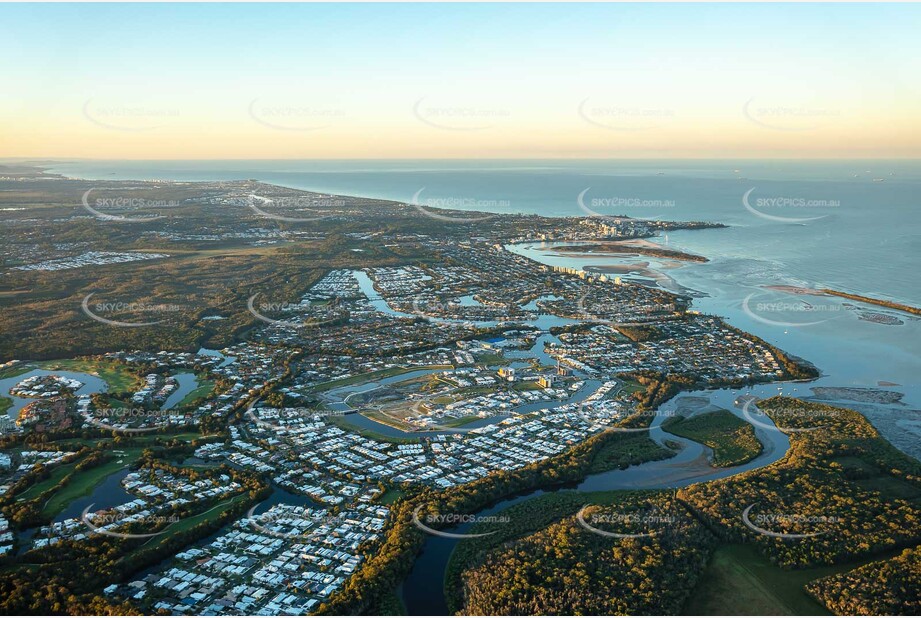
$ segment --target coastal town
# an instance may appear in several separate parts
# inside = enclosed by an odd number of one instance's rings
[[[0,452],[0,556],[14,561],[101,545],[128,548],[126,556],[157,556],[97,590],[108,603],[171,615],[313,614],[336,602],[399,523],[393,516],[408,496],[446,494],[502,476],[524,474],[613,432],[636,438],[612,466],[672,457],[679,447],[646,439],[655,405],[680,389],[742,387],[800,376],[801,366],[764,341],[694,309],[691,297],[611,273],[540,263],[518,249],[523,244],[552,248],[588,242],[648,238],[672,227],[668,222],[596,217],[556,220],[511,216],[482,223],[477,235],[427,232],[428,217],[413,205],[362,200],[369,212],[400,218],[420,229],[346,231],[339,236],[354,244],[333,265],[314,267],[307,286],[276,286],[254,279],[233,302],[203,308],[180,298],[175,313],[148,324],[149,332],[179,332],[184,309],[195,306],[200,327],[215,330],[235,323],[235,335],[217,347],[123,347],[58,361],[3,360],[0,376],[8,402]],[[272,196],[258,208],[286,203],[289,215],[306,217],[319,211],[336,226],[362,226],[354,202],[324,198],[294,200],[287,190],[249,181],[208,185],[208,197],[179,201],[184,206],[249,208],[252,193]],[[167,224],[157,242],[206,244],[234,242],[250,248],[327,242],[327,232],[263,233],[258,227],[204,234]],[[121,267],[133,253],[91,253],[45,260],[51,268],[76,266]],[[117,335],[147,323],[135,315],[161,305],[117,306],[109,332]],[[103,301],[81,314],[86,325],[105,324]],[[136,254],[169,263],[174,253],[149,251]],[[375,247],[387,248],[388,258],[367,261]]]
[[[139,374],[137,385],[118,406],[102,394],[75,394],[86,385],[63,375],[34,375],[19,380],[9,393],[34,400],[22,409],[14,432],[43,427],[68,428],[62,420],[133,435],[196,427],[207,419],[233,418],[226,436],[203,441],[191,455],[207,469],[223,466],[264,476],[272,486],[299,498],[299,504],[278,503],[240,519],[214,540],[188,548],[146,577],[106,588],[107,596],[127,599],[150,610],[177,614],[310,613],[341,587],[385,531],[389,514],[384,497],[421,485],[442,491],[545,461],[638,413],[625,377],[646,371],[688,376],[702,384],[776,379],[783,372],[771,349],[713,318],[689,311],[689,300],[658,289],[621,282],[618,278],[539,265],[487,239],[459,243],[414,238],[442,260],[440,264],[330,270],[298,298],[275,302],[251,296],[248,308],[259,324],[248,340],[215,352],[133,351],[107,353],[100,358]],[[232,497],[241,488],[226,475],[198,481],[142,468],[120,480],[132,500],[40,527],[30,541],[34,549],[142,528],[154,521],[166,522],[177,507],[207,506]],[[193,404],[163,410],[184,371],[215,385]],[[20,471],[30,470],[32,460],[53,471],[59,460],[22,453]],[[601,230],[605,235],[636,234],[636,224],[624,228],[608,223]]]
[[[181,2],[65,4],[30,0],[0,3],[5,84],[0,116],[0,616],[497,616],[877,616],[921,616],[921,292],[916,273],[921,247],[921,171],[920,4],[826,3],[527,3]]]
[[[334,515],[325,510],[298,506],[276,505],[259,515],[252,514],[238,521],[232,529],[205,546],[188,549],[177,554],[172,567],[121,587],[113,585],[104,590],[107,595],[121,593],[156,612],[167,612],[172,615],[303,615],[310,613],[339,588],[361,563],[363,558],[359,548],[380,539],[388,514],[387,507],[363,504]]]

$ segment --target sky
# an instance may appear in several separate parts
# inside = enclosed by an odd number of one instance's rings
[[[528,4],[0,4],[0,157],[133,159],[626,158],[915,158],[921,154],[921,5],[807,4]]]

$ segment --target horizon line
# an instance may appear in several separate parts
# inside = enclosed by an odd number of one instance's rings
[[[499,161],[727,161],[741,160],[756,161],[862,161],[869,160],[892,161],[921,161],[921,155],[905,156],[858,156],[822,157],[760,156],[741,155],[737,156],[666,157],[634,156],[586,157],[469,157],[290,157],[281,158],[261,157],[235,158],[174,158],[168,157],[146,158],[120,157],[107,158],[101,157],[45,156],[0,156],[0,162],[16,161],[21,162],[100,161],[186,161],[190,162],[207,161],[221,162],[248,161],[426,161],[462,161],[466,162]]]

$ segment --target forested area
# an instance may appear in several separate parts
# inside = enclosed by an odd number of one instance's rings
[[[757,457],[762,451],[762,446],[755,434],[753,426],[726,410],[720,410],[688,417],[672,417],[663,424],[663,429],[673,434],[691,439],[713,449],[712,464],[718,467],[729,467],[743,464]]]
[[[632,434],[606,432],[596,435],[558,456],[516,470],[499,472],[472,483],[456,487],[447,492],[438,492],[409,485],[402,488],[408,498],[395,504],[391,516],[393,522],[380,548],[359,568],[342,589],[321,607],[320,613],[329,615],[374,614],[406,577],[425,540],[425,533],[413,523],[413,514],[419,508],[419,516],[424,519],[427,514],[447,513],[464,514],[474,513],[503,498],[538,488],[559,486],[581,480],[590,472],[598,454],[605,449],[632,443]]]
[[[754,542],[775,563],[784,567],[802,567],[837,563],[870,555],[894,547],[916,545],[921,538],[921,465],[888,444],[862,415],[850,410],[788,398],[776,397],[759,403],[759,408],[767,413],[778,426],[794,429],[815,429],[790,434],[791,448],[786,457],[772,465],[721,481],[698,484],[679,491],[678,495],[726,540]],[[744,525],[742,514],[751,504],[750,519],[761,522],[760,527],[782,534],[816,534],[795,542],[762,534]]]
[[[855,570],[821,579],[808,585],[806,589],[831,611],[839,615],[893,615],[916,616],[921,615],[921,548],[905,549],[900,555],[892,559],[870,563]]]
[[[603,524],[609,530],[636,533],[649,532],[651,536],[639,538],[611,538],[586,529],[573,517],[568,517],[524,538],[513,541],[486,555],[482,562],[463,573],[464,614],[471,615],[601,615],[622,614],[641,615],[678,613],[687,596],[691,593],[716,539],[677,502],[665,495],[630,497],[611,505],[593,507],[584,511],[585,518],[615,520],[627,513],[634,512],[641,518],[655,512],[668,523]]]
[[[448,608],[469,615],[680,613],[714,546],[728,542],[752,544],[773,563],[785,569],[842,564],[883,554],[899,547],[916,547],[899,556],[813,582],[806,589],[835,613],[909,615],[918,613],[916,599],[921,599],[921,570],[916,546],[921,535],[921,466],[887,443],[861,414],[841,408],[779,397],[758,403],[778,426],[808,431],[790,432],[791,448],[787,456],[773,465],[723,480],[693,485],[677,492],[677,502],[661,491],[658,498],[678,507],[677,525],[647,538],[612,539],[583,528],[574,516],[586,502],[605,505],[586,509],[582,515],[591,523],[600,514],[625,511],[625,501],[650,503],[649,494],[556,492],[527,500],[497,514],[509,518],[505,523],[482,523],[469,532],[493,532],[490,536],[459,542],[445,574]],[[741,514],[751,505],[750,519],[771,532],[812,535],[799,538],[775,538],[746,527]],[[666,555],[678,576],[669,586],[661,582],[657,555]],[[595,527],[636,534],[639,529],[591,524]],[[644,542],[652,544],[660,554],[647,554]]]

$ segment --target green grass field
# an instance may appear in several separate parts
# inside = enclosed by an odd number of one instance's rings
[[[388,505],[392,504],[404,496],[404,492],[398,489],[388,489],[378,500],[379,504]]]
[[[907,500],[921,504],[921,491],[914,485],[906,481],[893,476],[866,461],[856,457],[837,457],[832,460],[854,476],[854,483],[869,491],[878,491],[889,498]]]
[[[805,585],[814,580],[834,574],[848,571],[868,563],[892,557],[900,553],[900,549],[891,550],[856,562],[832,566],[793,570],[785,570],[772,564],[751,545],[724,545],[715,551],[698,585],[682,611],[682,615],[832,615],[805,591]]]
[[[399,437],[395,437],[389,436],[367,429],[360,427],[349,422],[345,416],[329,416],[325,418],[332,424],[343,429],[357,433],[369,439],[396,444],[410,444],[419,442],[421,438]]]
[[[17,500],[26,501],[36,498],[56,485],[66,476],[73,472],[78,461],[66,464],[57,466],[52,469],[49,477],[33,485],[17,496]]]
[[[210,437],[217,434],[212,434],[205,436],[196,431],[189,431],[173,434],[167,434],[151,433],[134,435],[130,439],[141,447],[146,447],[154,444],[159,440],[169,440],[178,439],[188,442],[199,438]],[[74,447],[78,448],[82,446],[93,448],[100,444],[107,448],[112,444],[112,448],[120,448],[126,450],[134,447],[128,446],[121,446],[115,445],[112,438],[69,438],[55,441],[55,445],[75,450]]]
[[[649,438],[648,434],[644,432],[637,433],[623,433],[600,448],[591,462],[590,473],[600,473],[615,469],[622,469],[632,465],[637,465],[649,461],[666,459],[674,456],[674,452],[660,446]]]
[[[528,391],[543,390],[543,388],[534,381],[528,381],[526,382],[519,382],[514,384],[513,389],[519,391]]]
[[[826,609],[805,592],[803,587],[806,583],[824,575],[820,571],[836,572],[836,568],[787,571],[773,565],[751,546],[730,545],[717,548],[699,583],[681,614],[690,615],[830,615]]]
[[[42,508],[42,515],[51,518],[63,511],[73,500],[89,494],[109,476],[131,465],[138,457],[143,449],[138,447],[114,450],[123,450],[124,454],[113,454],[113,460],[106,463],[75,474],[68,484],[55,493]]]
[[[406,431],[409,427],[402,422],[391,417],[381,412],[375,411],[363,411],[361,414],[375,421],[402,431]]]
[[[188,394],[174,407],[181,408],[190,404],[200,399],[207,397],[214,389],[215,383],[201,376],[196,376],[199,382],[199,386]]]
[[[143,384],[141,377],[130,372],[127,366],[114,361],[90,359],[62,359],[64,360],[44,361],[36,364],[41,368],[51,371],[61,370],[86,373],[98,376],[106,382],[110,392],[122,392],[135,390]]]
[[[5,380],[8,378],[14,378],[19,375],[21,375],[32,369],[32,367],[28,365],[19,365],[0,371],[0,380]]]
[[[152,538],[125,556],[127,556],[136,551],[149,549],[157,546],[169,540],[172,536],[188,530],[198,524],[211,519],[216,519],[225,511],[242,502],[248,501],[250,498],[248,492],[244,492],[209,509],[196,515],[182,519],[164,528],[163,533]]]
[[[160,434],[156,436],[151,436],[151,441],[156,438],[159,438],[165,440],[181,440],[186,442],[190,442],[196,439],[216,436],[217,434],[210,434],[204,435],[196,431],[189,431],[191,432],[186,432],[174,434]]]
[[[104,464],[76,473],[75,468],[80,460],[52,468],[49,477],[30,487],[17,496],[17,500],[25,501],[34,499],[58,484],[69,474],[74,474],[67,484],[54,493],[42,507],[42,516],[53,518],[68,506],[73,500],[89,494],[110,475],[133,464],[148,445],[153,443],[159,438],[189,441],[203,436],[195,431],[170,435],[154,435],[140,436],[133,438],[142,444],[134,446],[122,446],[112,443],[112,439],[88,439],[76,438],[58,441],[57,445],[66,448],[79,448],[83,446],[95,447],[101,443],[106,444],[103,448],[113,452],[114,459]]]
[[[622,384],[622,389],[626,394],[631,395],[637,392],[645,392],[645,387],[637,382],[633,380],[624,380]]]
[[[12,367],[0,371],[0,379],[5,379],[17,376],[25,373],[34,368],[31,364],[19,364]]]
[[[29,364],[20,364],[0,371],[0,379],[5,379],[17,376],[25,373],[34,368]],[[0,415],[6,415],[9,409],[13,404],[13,400],[4,396],[0,396]]]
[[[441,426],[446,427],[452,428],[461,427],[475,421],[480,420],[480,417],[476,415],[472,415],[459,418],[453,418],[445,422],[441,423],[440,422]]]
[[[668,420],[663,424],[663,429],[667,432],[699,442],[713,449],[713,465],[720,467],[726,467],[739,465],[749,461],[760,454],[763,447],[756,437],[752,426],[726,410],[717,410],[688,418],[682,417],[675,417]]]
[[[473,387],[458,388],[453,394],[454,399],[455,401],[477,395],[495,392],[496,388],[495,386],[479,386]]]
[[[490,366],[507,365],[513,361],[499,354],[491,353],[481,353],[475,357],[477,365],[486,365]]]

